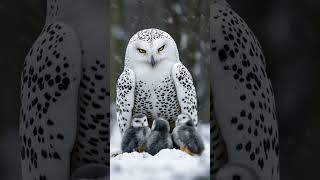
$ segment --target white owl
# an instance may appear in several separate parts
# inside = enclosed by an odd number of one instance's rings
[[[124,70],[118,79],[116,100],[117,120],[122,134],[128,128],[132,114],[141,113],[146,115],[150,126],[155,118],[161,117],[169,121],[172,130],[174,128],[176,117],[181,113],[189,114],[196,125],[198,121],[197,112],[197,104],[196,93],[191,74],[184,65],[180,62],[178,49],[174,40],[168,33],[158,29],[145,29],[136,33],[129,41],[126,51]]]

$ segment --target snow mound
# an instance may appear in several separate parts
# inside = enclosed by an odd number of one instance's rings
[[[205,145],[205,150],[200,156],[196,155],[192,156],[182,151],[175,149],[164,149],[160,151],[160,152],[153,156],[145,152],[141,153],[136,152],[119,154],[115,157],[110,157],[110,179],[121,180],[128,180],[126,179],[135,180],[174,180],[179,179],[188,180],[192,180],[196,179],[200,177],[209,177],[210,171],[210,130],[209,125],[201,125],[198,129],[203,138]],[[119,151],[119,146],[116,145],[121,141],[120,135],[115,135],[113,134],[118,131],[113,131],[111,139],[111,152]]]

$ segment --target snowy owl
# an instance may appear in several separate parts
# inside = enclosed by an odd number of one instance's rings
[[[151,131],[148,125],[147,119],[145,115],[141,114],[135,114],[132,118],[130,127],[125,131],[123,136],[122,139],[121,145],[121,149],[123,152],[127,152],[129,153],[134,151],[143,152],[145,148],[146,143]]]
[[[173,148],[173,144],[170,132],[170,127],[168,121],[162,118],[158,118],[154,120],[152,126],[152,131],[147,141],[147,150],[146,150],[149,154],[153,155],[157,154],[160,150],[165,149],[169,149]]]
[[[184,65],[180,62],[178,50],[175,42],[169,34],[159,29],[145,29],[136,33],[130,40],[126,50],[124,70],[118,79],[117,88],[116,106],[117,114],[117,119],[122,135],[128,127],[132,114],[141,113],[146,114],[150,126],[153,120],[159,117],[165,118],[169,123],[172,131],[175,125],[175,118],[181,113],[189,114],[196,126],[198,121],[197,112],[197,104],[196,93],[191,74]]]
[[[196,154],[200,154],[203,152],[204,148],[204,144],[202,139],[200,135],[195,128],[192,120],[188,114],[183,114],[183,113],[178,116],[178,117],[176,121],[176,126],[173,130],[172,136],[173,136],[174,143],[182,150],[190,154],[191,155]]]

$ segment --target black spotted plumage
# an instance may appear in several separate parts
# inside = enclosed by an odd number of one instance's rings
[[[108,142],[109,144],[109,134],[108,119],[111,117],[107,109],[105,109],[109,107],[109,103],[107,99],[110,95],[107,91],[107,79],[106,75],[107,71],[105,61],[102,59],[98,59],[88,62],[87,66],[82,68],[82,77],[80,82],[79,101],[79,106],[78,133],[73,152],[73,161],[75,166],[74,168],[80,167],[85,164],[92,163],[98,163],[108,165],[106,153],[104,153],[109,151]]]
[[[109,167],[109,121],[110,117],[109,108],[109,92],[107,48],[108,34],[104,31],[107,27],[106,18],[107,7],[103,1],[98,1],[94,3],[87,1],[78,1],[72,4],[72,14],[67,1],[57,0],[48,0],[46,23],[42,31],[25,58],[24,66],[21,76],[21,109],[20,120],[21,166],[23,179],[41,179],[51,180],[56,179],[65,180],[69,179],[73,172],[80,167],[93,163]],[[77,13],[85,15],[89,19],[94,19],[96,21],[78,20]],[[92,9],[101,13],[92,13]],[[88,27],[94,27],[88,31]]]
[[[162,77],[160,82],[156,81],[153,83],[147,83],[143,79],[136,80],[134,73],[130,68],[126,68],[118,79],[117,92],[117,117],[120,128],[122,132],[127,128],[129,120],[127,119],[133,114],[141,113],[146,115],[150,126],[155,118],[162,117],[169,121],[172,130],[174,127],[174,122],[177,116],[183,111],[184,111],[196,118],[192,120],[197,124],[197,103],[195,91],[190,73],[187,70],[180,62],[174,65],[176,70],[167,76]],[[179,92],[181,96],[177,96]]]
[[[172,77],[165,77],[157,87],[157,85],[153,86],[155,88],[148,88],[148,85],[142,81],[137,82],[135,90],[134,99],[133,114],[140,113],[147,115],[148,121],[150,125],[155,117],[161,117],[167,120],[172,123],[179,114],[181,112],[174,83]],[[155,93],[156,101],[152,103],[151,92],[152,91]],[[154,115],[154,111],[158,112]]]
[[[77,119],[77,105],[73,94],[77,94],[77,89],[80,79],[80,64],[77,62],[80,57],[80,52],[76,45],[78,39],[74,36],[74,32],[68,25],[61,23],[52,23],[44,28],[41,34],[29,52],[25,60],[23,71],[21,75],[21,92],[20,137],[21,142],[22,174],[25,179],[34,179],[30,177],[37,176],[44,178],[52,176],[46,172],[51,160],[63,164],[65,159],[69,157],[75,136],[74,129],[71,134],[68,131],[76,125]],[[62,178],[67,178],[67,174],[68,167],[61,166]],[[69,63],[73,66],[69,67],[60,68],[60,64]],[[62,103],[71,106],[67,112],[63,110],[64,106]],[[61,77],[64,81],[55,81],[55,77]],[[75,46],[70,49],[71,53],[64,49],[70,46]],[[31,172],[43,172],[40,176]],[[54,114],[58,111],[62,114]],[[58,41],[61,37],[64,40]],[[70,123],[65,124],[66,120]]]
[[[214,124],[219,124],[220,132],[225,144],[221,144],[221,151],[213,151],[215,157],[227,148],[227,162],[223,159],[216,164],[226,165],[221,172],[214,170],[213,175],[218,174],[219,178],[229,173],[231,178],[234,172],[241,178],[249,179],[257,175],[264,180],[279,179],[279,137],[275,112],[275,103],[271,83],[266,71],[266,62],[260,45],[257,39],[242,18],[237,15],[226,2],[222,1],[215,1],[211,6],[210,28],[212,57],[211,60],[211,77],[215,116],[214,120]],[[232,165],[228,166],[231,162],[239,165]]]

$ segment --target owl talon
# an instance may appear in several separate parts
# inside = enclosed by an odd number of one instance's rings
[[[141,153],[144,152],[145,152],[145,147],[141,146],[143,147],[139,147],[137,150],[137,152]]]
[[[188,154],[192,156],[193,156],[193,152],[187,147],[181,147],[180,150],[187,153]]]

